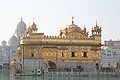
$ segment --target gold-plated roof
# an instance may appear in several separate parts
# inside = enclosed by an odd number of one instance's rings
[[[73,16],[72,19],[72,23],[65,28],[66,29],[60,30],[60,35],[71,36],[86,36],[87,37],[88,36],[88,32],[86,32],[86,28],[83,29],[83,30],[78,26],[75,24],[73,19],[75,18]]]

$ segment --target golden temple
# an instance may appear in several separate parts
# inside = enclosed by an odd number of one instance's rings
[[[57,36],[47,36],[43,34],[45,33],[37,33],[36,31],[38,30],[37,25],[33,22],[32,26],[27,29],[26,34],[25,36],[21,38],[19,46],[17,53],[17,56],[19,60],[23,62],[23,66],[27,65],[27,62],[24,62],[27,60],[32,66],[32,62],[29,60],[36,60],[41,59],[42,61],[43,62],[39,64],[42,65],[42,69],[43,67],[54,68],[63,68],[68,67],[72,68],[84,67],[84,69],[87,69],[90,65],[93,66],[91,69],[95,68],[96,64],[98,65],[101,59],[101,27],[98,26],[96,22],[96,25],[92,28],[91,32],[93,33],[90,35],[89,35],[86,28],[85,27],[82,29],[78,26],[75,23],[72,16],[72,23],[65,28],[66,29],[60,30],[60,34]],[[34,65],[35,67],[35,64]]]

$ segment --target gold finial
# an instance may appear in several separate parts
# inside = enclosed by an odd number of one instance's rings
[[[97,25],[97,19],[96,21],[96,27]]]
[[[73,22],[74,17],[72,17],[72,24],[74,24],[74,20]]]
[[[30,21],[29,23],[29,28],[30,26]]]
[[[34,22],[34,17],[33,19],[33,24]]]
[[[87,25],[84,25],[84,29],[85,27]]]
[[[83,29],[86,33],[86,29],[84,24],[84,29]]]

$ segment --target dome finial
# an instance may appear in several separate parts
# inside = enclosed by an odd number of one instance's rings
[[[84,29],[85,27],[87,25],[84,25]]]
[[[30,26],[30,21],[29,23],[29,28]]]
[[[74,17],[72,17],[72,24],[74,24],[74,19],[73,21]]]
[[[34,22],[34,17],[33,19],[33,24]]]
[[[22,20],[22,15],[21,17],[21,22]]]
[[[96,27],[97,25],[97,19],[96,21]]]

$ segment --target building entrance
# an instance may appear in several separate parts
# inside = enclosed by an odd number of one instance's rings
[[[57,67],[55,63],[51,61],[48,61],[49,68],[52,69],[56,69]]]

